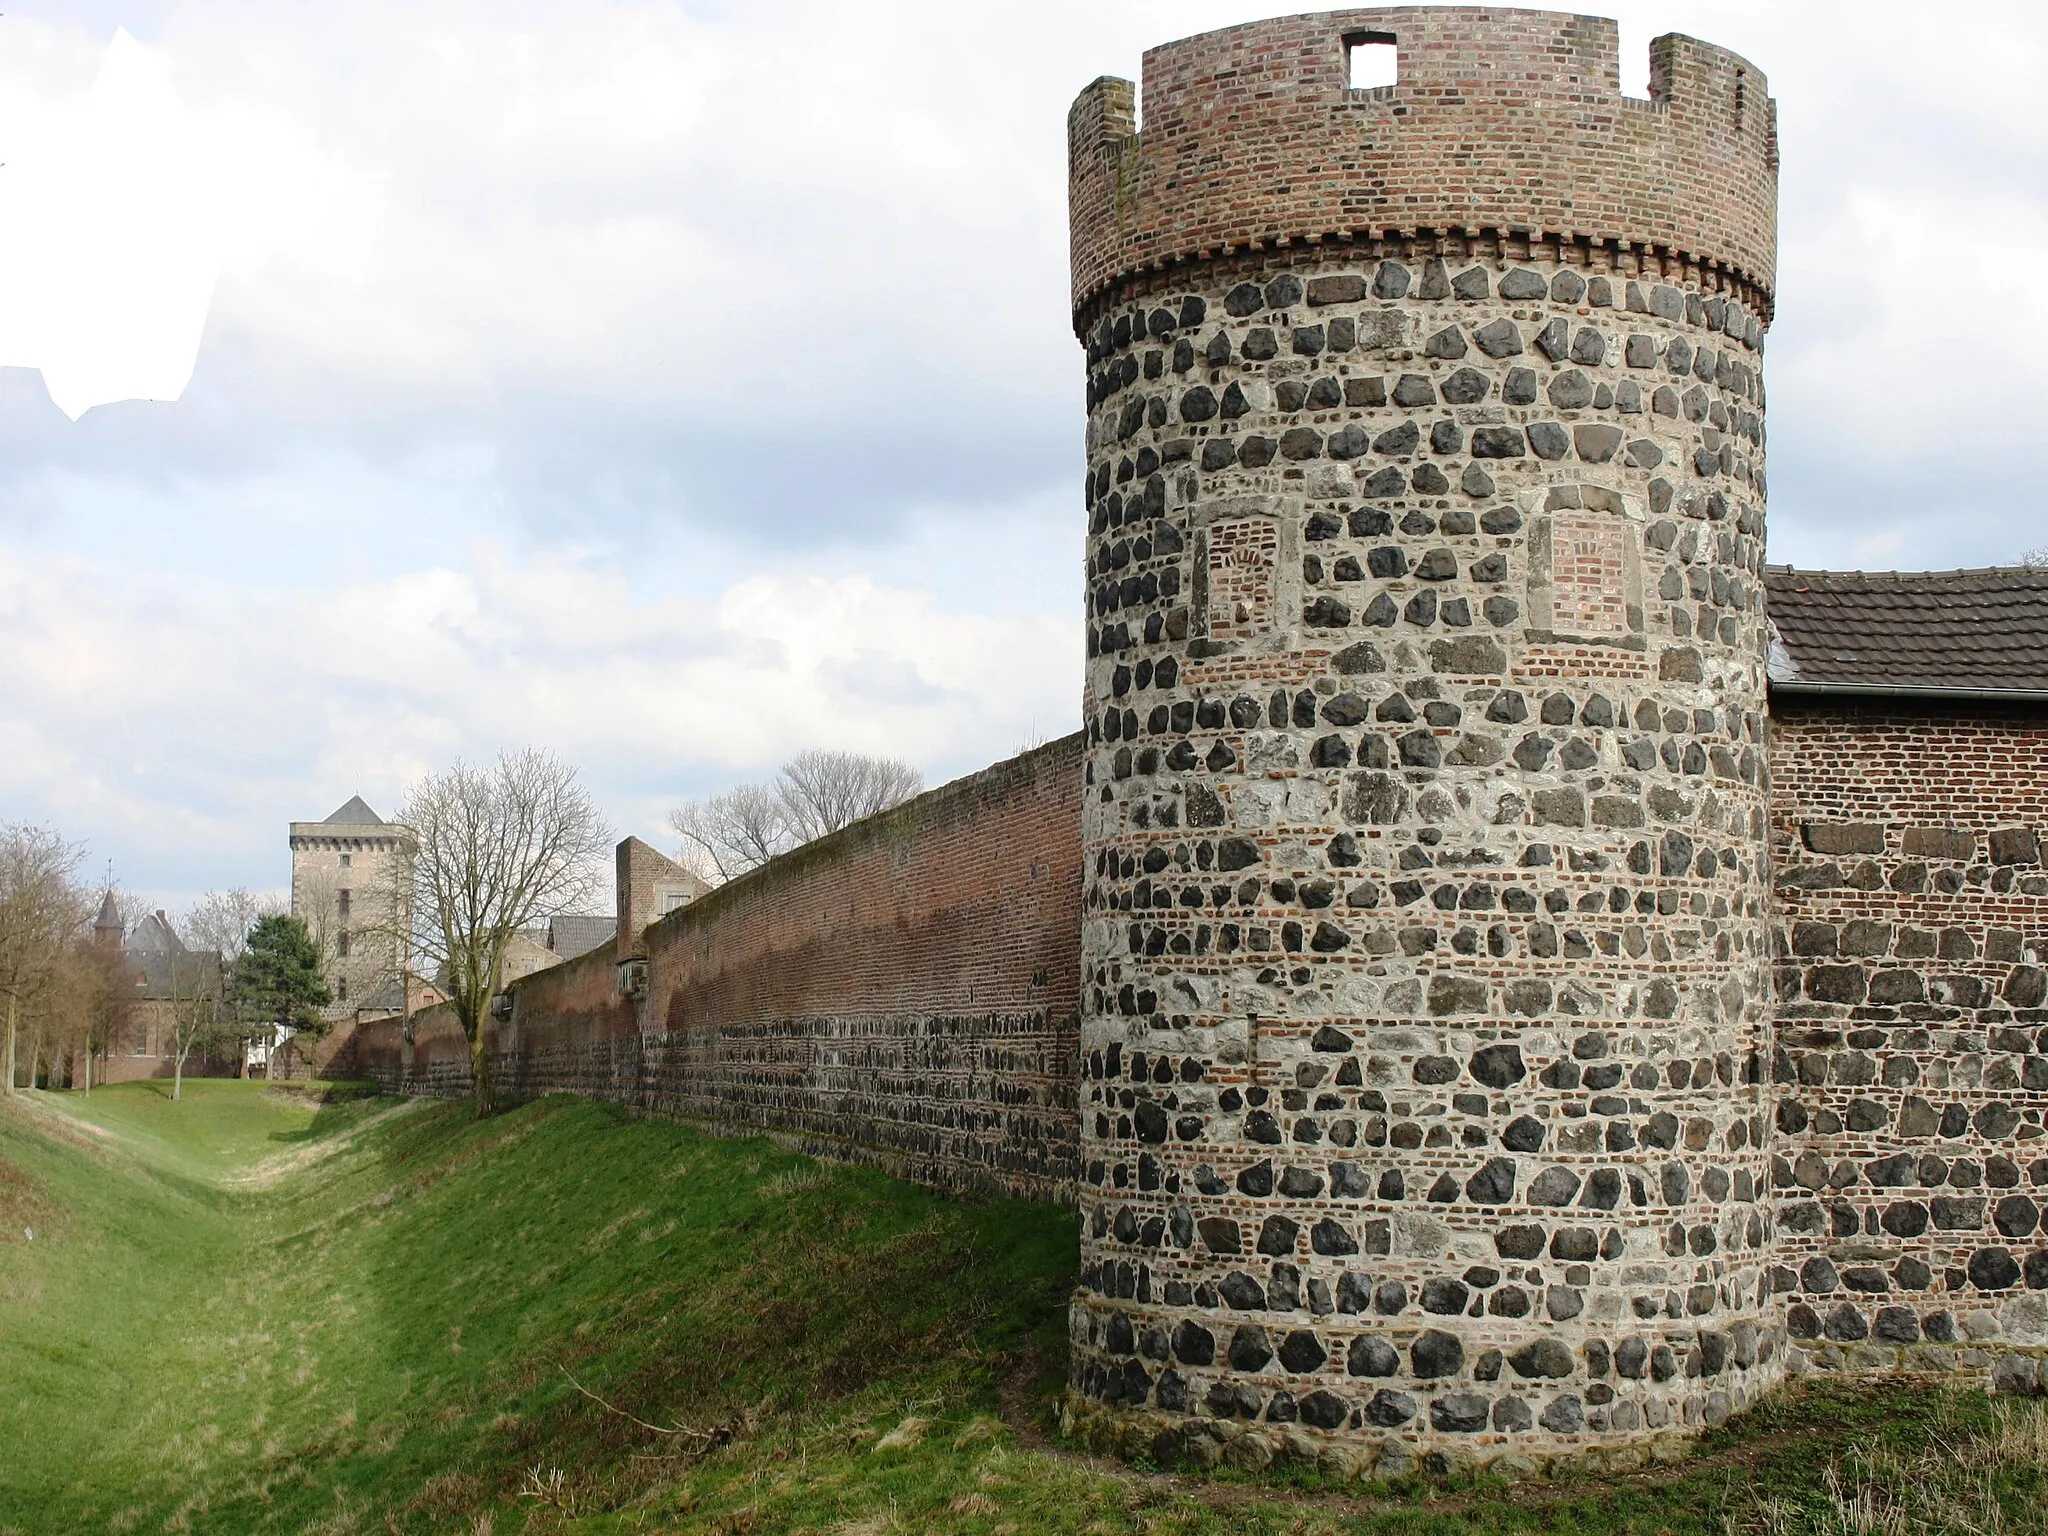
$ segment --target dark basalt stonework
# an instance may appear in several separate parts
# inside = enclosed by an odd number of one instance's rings
[[[1769,1305],[1769,1012],[1762,593],[1763,425],[1758,320],[1731,299],[1609,269],[1406,253],[1366,259],[1227,264],[1116,303],[1088,327],[1088,661],[1082,1033],[1083,1274],[1071,1321],[1077,1388],[1103,1404],[1162,1416],[1247,1421],[1430,1449],[1607,1447],[1721,1419],[1782,1370],[1782,1330]]]

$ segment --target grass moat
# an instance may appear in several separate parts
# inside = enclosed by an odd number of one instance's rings
[[[563,1096],[533,1102],[477,1125],[465,1106],[198,1080],[177,1104],[154,1082],[0,1102],[0,1533],[291,1533],[504,1536],[561,1532],[1357,1533],[1628,1533],[1643,1536],[2048,1536],[2048,1403],[1989,1399],[1931,1382],[1791,1385],[1704,1439],[1688,1459],[1636,1472],[1515,1485],[1472,1478],[1360,1488],[1300,1468],[1196,1474],[1097,1459],[1058,1436],[1067,1295],[1076,1271],[1077,1230],[1071,1213],[1016,1202],[946,1202],[873,1172],[824,1166],[763,1141],[727,1141]]]

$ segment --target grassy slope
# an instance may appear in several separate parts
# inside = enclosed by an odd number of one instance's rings
[[[1002,1352],[1057,1317],[1076,1241],[1070,1216],[1024,1205],[947,1205],[873,1173],[824,1169],[765,1144],[720,1142],[678,1127],[627,1122],[599,1106],[562,1098],[527,1106],[479,1128],[460,1106],[371,1103],[319,1110],[262,1096],[257,1085],[199,1083],[174,1107],[142,1083],[63,1104],[114,1136],[89,1139],[45,1104],[27,1119],[0,1111],[1,1198],[45,1212],[38,1242],[0,1245],[0,1525],[34,1533],[103,1528],[300,1531],[313,1520],[430,1531],[495,1503],[506,1517],[547,1507],[515,1496],[526,1467],[561,1468],[586,1499],[640,1493],[678,1468],[631,1458],[669,1445],[580,1395],[565,1372],[642,1419],[712,1428],[827,1410],[894,1425],[906,1399],[985,1400]],[[252,1182],[245,1168],[264,1149],[278,1159]]]
[[[875,1174],[821,1167],[762,1143],[719,1141],[569,1099],[543,1100],[476,1127],[458,1105],[310,1105],[263,1096],[258,1085],[200,1082],[174,1107],[146,1083],[0,1114],[0,1531],[405,1532],[710,1530],[1627,1532],[1987,1531],[1997,1503],[2005,1536],[2048,1532],[2048,1418],[1909,1387],[1786,1396],[1717,1437],[1699,1463],[1638,1478],[1528,1490],[1417,1487],[1377,1496],[1314,1487],[1314,1476],[1200,1482],[1103,1466],[1018,1437],[994,1415],[1017,1356],[1058,1355],[1076,1242],[1072,1217],[1036,1207],[942,1203]],[[1859,1525],[1845,1513],[1859,1497],[1881,1516]]]

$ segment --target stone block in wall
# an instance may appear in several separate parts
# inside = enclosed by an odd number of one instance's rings
[[[2032,827],[2019,826],[1998,828],[1991,831],[1988,839],[1992,863],[1999,865],[2036,864],[2040,862],[2040,847],[2038,833]]]
[[[1904,828],[1902,835],[1902,850],[1905,854],[1922,858],[1967,862],[1974,857],[1976,835],[1966,828],[1939,826],[1916,826]]]
[[[1803,825],[1802,832],[1806,847],[1816,853],[1830,855],[1882,853],[1885,849],[1885,829],[1881,824],[1808,821]]]

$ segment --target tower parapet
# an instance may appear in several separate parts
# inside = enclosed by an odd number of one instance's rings
[[[1075,1385],[1127,1433],[1263,1445],[1306,1434],[1351,1458],[1636,1456],[1650,1438],[1718,1422],[1777,1377],[1784,1338],[1769,1279],[1769,1006],[1762,576],[1765,488],[1761,352],[1774,250],[1775,139],[1762,77],[1735,56],[1680,37],[1658,40],[1651,103],[1622,99],[1611,22],[1510,10],[1395,8],[1282,19],[1189,39],[1146,54],[1144,135],[1126,82],[1097,81],[1072,112],[1075,309],[1088,354],[1088,630],[1082,1036],[1083,1274],[1071,1316]],[[1344,86],[1345,40],[1388,36],[1401,51],[1400,83],[1369,92]]]
[[[1703,270],[1695,282],[1740,293],[1748,307],[1767,319],[1775,268],[1777,147],[1775,111],[1763,74],[1733,52],[1675,33],[1654,40],[1648,100],[1621,93],[1617,25],[1604,17],[1477,7],[1377,7],[1279,18],[1188,37],[1143,55],[1143,133],[1138,132],[1132,83],[1104,77],[1083,92],[1069,114],[1072,299],[1078,319],[1120,278],[1234,252],[1399,236],[1524,240],[1540,251],[1619,256]],[[1393,43],[1400,66],[1394,85],[1350,89],[1348,48],[1369,40]]]

